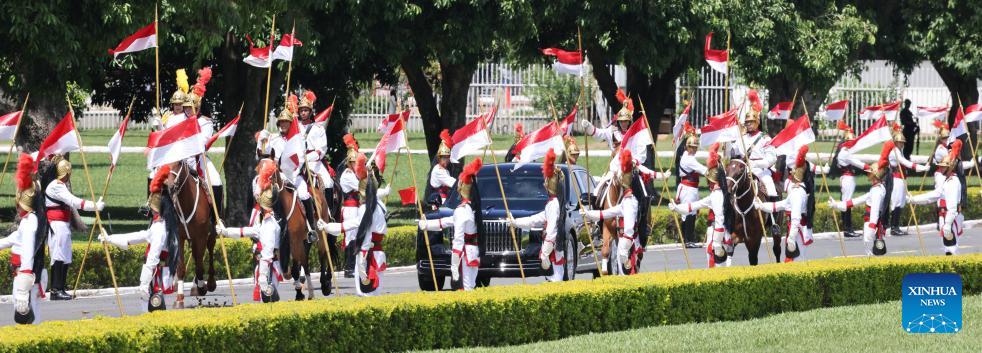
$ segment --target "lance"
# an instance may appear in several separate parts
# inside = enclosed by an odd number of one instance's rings
[[[334,276],[334,270],[333,259],[330,250],[327,234],[325,230],[320,230],[321,240],[325,247],[325,252],[327,256],[329,268],[331,272],[332,283],[335,289],[335,291],[340,297],[341,293],[338,286],[336,276]],[[315,212],[317,212],[317,217],[319,221],[322,208],[320,200],[316,195],[312,195],[312,199],[314,200]],[[307,174],[308,185],[315,186],[313,175],[306,161],[303,164]],[[308,291],[313,298],[313,287],[312,283],[308,283]]]
[[[263,131],[266,131],[269,119],[269,100],[272,69],[272,59],[270,56],[270,64],[267,71],[267,78],[264,108],[261,114],[263,121]],[[275,14],[273,14],[270,35],[270,41],[266,47],[272,50],[273,43],[275,36]],[[263,141],[260,149],[261,151],[265,150],[266,141]]]
[[[160,37],[158,27],[158,9],[159,5],[155,4],[154,25],[154,32],[156,35],[156,39],[157,43],[154,47],[155,55],[155,80],[156,92],[155,96],[156,106],[158,117],[162,116],[162,113],[160,103],[160,76],[159,53]]]
[[[0,185],[2,185],[6,173],[6,169],[10,159],[14,151],[14,147],[16,146],[16,139],[21,125],[23,120],[25,119],[27,102],[28,102],[30,94],[28,93],[25,98],[17,124],[16,124],[10,147],[9,147],[5,161],[3,167],[2,172],[0,172]]]
[[[219,173],[222,173],[224,168],[225,161],[227,160],[227,157],[231,143],[234,138],[235,134],[233,134],[233,135],[229,137],[225,145],[225,151],[223,154],[222,161],[219,168]],[[241,118],[241,113],[244,107],[244,101],[240,106],[240,107],[236,116]]]
[[[836,212],[832,211],[832,216],[839,242],[841,254],[844,257],[848,256],[846,254],[844,239],[844,235],[841,230],[839,226],[838,219]],[[825,173],[821,173],[823,186],[828,197],[831,199],[831,195],[827,180]],[[802,96],[801,101],[803,109],[805,113],[806,119],[809,119],[808,109]],[[817,151],[815,153],[816,162],[820,160],[820,158]],[[830,156],[834,154],[835,150],[835,146],[839,143],[836,143],[833,147],[832,153],[831,151]],[[829,162],[831,164],[831,156]]]
[[[416,185],[418,185],[412,159],[411,152],[408,147],[408,138],[407,134],[403,134],[404,139],[406,146],[406,152],[409,163],[411,175],[413,181],[414,195],[414,200],[419,214],[420,220],[426,220],[425,214],[424,214],[421,203],[418,197],[418,193],[415,189]],[[428,232],[424,226],[423,234],[430,266],[430,270],[434,286],[434,291],[439,290],[437,287],[437,282],[435,274],[435,270]]]

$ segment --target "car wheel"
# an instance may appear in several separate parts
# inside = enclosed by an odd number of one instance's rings
[[[429,291],[442,290],[445,282],[446,277],[442,276],[436,276],[436,287],[434,285],[431,273],[427,272],[425,274],[417,273],[418,283],[421,290],[425,291]]]
[[[566,264],[564,268],[564,275],[563,280],[566,281],[574,280],[576,275],[576,270],[578,262],[578,256],[576,244],[575,238],[567,237],[566,242],[565,256]]]

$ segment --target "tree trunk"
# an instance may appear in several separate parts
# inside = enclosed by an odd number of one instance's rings
[[[592,72],[599,88],[608,105],[616,112],[621,108],[621,103],[616,99],[616,94],[618,87],[614,78],[607,67],[608,63],[602,50],[594,47],[591,47],[586,50],[586,55],[592,66]]]
[[[441,74],[442,72],[440,110],[442,114],[442,129],[448,129],[452,132],[466,124],[467,120],[466,111],[468,103],[468,95],[474,72],[476,69],[476,63],[450,64],[441,61]],[[432,158],[435,154],[435,151],[430,147],[430,154]],[[437,139],[436,147],[439,148],[439,139]],[[478,97],[474,97],[476,103]]]
[[[441,118],[433,88],[429,83],[423,71],[423,64],[409,59],[404,59],[401,65],[407,77],[408,84],[412,90],[423,124],[424,135],[426,142],[428,153],[431,157],[435,155],[437,151],[439,142],[439,134],[442,128]]]
[[[963,75],[955,69],[939,62],[931,61],[934,67],[949,90],[953,109],[949,112],[948,123],[953,124],[959,104],[963,107],[978,101],[979,96],[976,78],[968,75]],[[978,124],[968,123],[969,137],[972,146],[978,147]],[[967,160],[973,157],[972,147],[962,149],[962,159]]]
[[[671,114],[666,114],[666,110],[674,110],[675,104],[675,83],[678,76],[681,72],[680,65],[670,68],[658,76],[648,76],[644,74],[634,65],[628,64],[627,69],[627,88],[635,104],[636,111],[640,112],[643,105],[653,137],[657,138],[661,121],[667,117],[671,120]]]

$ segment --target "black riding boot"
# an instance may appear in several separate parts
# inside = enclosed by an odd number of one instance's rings
[[[909,234],[900,228],[902,208],[898,207],[891,211],[891,235],[896,236],[904,236]]]
[[[778,222],[773,213],[772,213],[767,216],[770,220],[770,233],[772,236],[778,234],[782,234],[781,226]],[[768,202],[774,203],[781,200],[778,196],[767,196],[766,198]]]
[[[314,243],[317,238],[317,223],[316,221],[318,216],[316,212],[313,203],[313,196],[309,199],[301,202],[304,208],[307,223],[308,227],[308,243]]]
[[[345,249],[344,278],[354,278],[355,257],[357,253],[355,242],[351,241],[346,245]]]
[[[845,237],[858,237],[860,234],[855,233],[853,227],[851,214],[852,213],[848,210],[840,212],[842,218],[843,228],[843,232]]]
[[[212,186],[212,190],[215,201],[218,214],[224,216],[224,189],[222,185],[218,185],[216,186]]]
[[[684,245],[688,248],[693,248],[698,247],[697,242],[698,244],[699,240],[695,233],[695,222],[696,218],[695,214],[687,216],[686,220],[682,222],[682,230],[684,238],[685,243]]]
[[[51,300],[71,300],[72,298],[65,290],[65,286],[67,275],[67,265],[61,261],[55,261],[55,263],[51,265],[52,271],[51,289],[50,290]]]

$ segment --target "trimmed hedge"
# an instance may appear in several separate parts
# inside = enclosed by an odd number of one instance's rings
[[[135,245],[124,251],[110,245],[110,251],[118,284],[122,286],[138,286],[141,267],[145,260],[145,245]],[[388,261],[391,266],[403,266],[415,263],[415,253],[414,249],[416,226],[391,227],[384,243]],[[79,285],[79,289],[94,288],[110,288],[112,284],[104,252],[98,240],[94,240]],[[252,276],[253,271],[252,252],[252,241],[247,239],[233,240],[226,239],[225,242],[233,278],[246,278]],[[69,272],[68,287],[73,285],[87,244],[83,241],[75,241],[73,245],[73,262]],[[9,266],[0,266],[0,294],[10,294],[12,276]],[[219,244],[216,243],[215,254],[216,279],[227,279],[226,273]],[[315,271],[319,269],[319,262],[314,248],[310,251],[312,267]],[[0,251],[0,264],[9,264],[10,250]],[[188,271],[188,280],[192,279],[194,264],[191,260]],[[335,270],[343,260],[343,254],[338,254],[339,259],[334,259]]]
[[[358,352],[520,344],[596,332],[615,331],[647,326],[729,320],[744,320],[782,312],[899,300],[901,294],[900,285],[903,275],[915,272],[953,272],[961,274],[966,296],[982,292],[982,253],[955,257],[899,257],[832,259],[797,263],[643,274],[625,277],[606,277],[597,280],[527,285],[494,286],[470,292],[405,293],[371,298],[344,297],[298,303],[244,304],[236,307],[168,311],[128,317],[45,323],[37,327],[11,326],[0,328],[0,352],[129,351],[186,352],[189,346],[196,351],[264,352],[273,347],[290,352]]]

